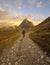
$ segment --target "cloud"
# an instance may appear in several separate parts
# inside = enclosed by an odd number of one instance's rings
[[[22,3],[22,0],[0,0],[0,6],[5,6],[6,8],[7,5],[11,7],[15,7],[15,8],[19,9],[23,8],[21,7]]]
[[[47,1],[50,3],[50,0]]]
[[[45,7],[49,5],[50,4],[50,0],[43,1],[41,0],[36,3],[37,7],[38,8]]]
[[[37,8],[41,8],[42,6],[42,1],[39,1],[37,4]]]
[[[22,20],[26,18],[31,19],[33,19],[31,18],[35,16],[35,19],[37,17],[39,19],[44,19],[45,17],[45,16],[41,14],[35,15],[33,13],[22,16],[21,14],[16,12],[16,11],[13,12],[13,16],[11,13],[11,9],[7,8],[9,9],[5,8],[7,9],[0,8],[0,20],[9,19],[18,20]]]
[[[16,12],[14,12],[12,19],[15,20],[20,20],[22,16],[20,16],[22,15]]]
[[[46,0],[43,4],[44,6],[48,6],[50,4],[50,0]]]
[[[4,8],[0,8],[0,20],[7,20],[12,19],[14,11],[12,14],[12,10],[8,7]]]
[[[3,23],[4,23],[4,21],[7,21],[5,23],[7,22],[7,23],[11,23],[12,24],[13,23],[13,24],[20,24],[22,22],[22,20],[24,20],[26,17],[28,20],[33,21],[33,23],[34,25],[37,25],[42,22],[43,19],[46,17],[43,15],[42,14],[39,14],[37,15],[38,18],[37,19],[32,19],[32,17],[34,17],[35,16],[36,17],[36,15],[33,14],[33,13],[22,16],[20,13],[19,14],[15,10],[13,15],[11,19],[11,15],[9,14],[10,10],[4,9],[3,8],[0,8],[0,20],[2,20]],[[10,21],[8,22],[8,21]]]
[[[34,24],[35,26],[39,24],[44,20],[33,20],[32,24],[33,22],[33,26]]]
[[[21,7],[22,3],[22,0],[8,0],[6,1],[11,2],[12,6],[18,9],[19,9],[23,8]]]
[[[22,3],[22,0],[17,0],[17,8],[19,9],[23,8],[21,7]]]
[[[45,15],[41,14],[39,14],[37,15],[38,19],[42,19],[41,20],[45,18]]]
[[[46,6],[50,4],[50,0],[42,1],[44,0],[28,0],[28,2],[29,8],[33,9],[32,8],[35,4],[37,8],[45,7]]]
[[[0,6],[4,7],[9,6],[10,8],[14,7],[12,8],[18,9],[22,9],[22,6],[27,4],[25,3],[26,4],[21,3],[25,0],[0,0]],[[40,8],[44,6],[48,6],[46,5],[50,4],[50,0],[44,0],[46,1],[40,0],[26,0],[28,7],[28,8],[32,9],[34,5],[38,8]]]
[[[35,15],[32,13],[30,14],[25,15],[25,18],[30,18]]]
[[[7,19],[9,18],[8,11],[4,10],[5,9],[0,8],[0,20]]]
[[[35,14],[37,15],[33,14],[34,15],[27,19],[29,20],[34,24],[32,25],[37,25],[41,23],[45,18],[46,17],[42,14]],[[29,15],[28,14],[28,16],[29,16]]]
[[[32,7],[34,5],[36,5],[37,8],[41,8],[42,6],[42,1],[40,0],[41,1],[35,0],[28,0],[28,4]]]
[[[22,17],[20,13],[18,15],[18,13],[14,11],[12,16],[11,11],[11,9],[7,9],[6,7],[6,9],[0,8],[0,20],[22,20],[23,17]]]
[[[35,4],[36,0],[28,0],[28,4],[32,6],[33,5]]]

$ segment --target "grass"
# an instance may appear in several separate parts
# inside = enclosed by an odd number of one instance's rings
[[[2,31],[4,30],[0,31],[0,54],[1,54],[3,49],[5,48],[9,48],[10,47],[14,44],[15,40],[17,40],[18,37],[19,39],[20,34],[21,34],[19,30],[15,29],[14,29],[10,31],[5,30],[7,31]]]
[[[38,45],[42,47],[42,49],[48,52],[50,52],[50,34],[46,33],[41,33],[43,34],[39,33],[35,32],[37,33],[32,33],[29,35],[31,39],[37,43]]]

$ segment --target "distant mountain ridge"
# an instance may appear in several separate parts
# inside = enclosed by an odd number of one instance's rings
[[[45,31],[49,31],[50,27],[50,17],[49,17],[46,19],[41,23],[35,27],[35,30],[39,32],[39,31],[44,32]]]
[[[50,17],[46,18],[43,22],[38,25],[39,26],[44,24],[48,24],[49,23],[50,25]]]

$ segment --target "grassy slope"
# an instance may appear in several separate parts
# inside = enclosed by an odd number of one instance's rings
[[[47,21],[39,25],[35,28],[35,32],[34,30],[30,35],[30,38],[37,43],[45,50],[50,51],[50,19],[44,20]]]
[[[14,43],[14,42],[20,35],[20,31],[16,30],[18,29],[14,29],[10,31],[0,31],[0,54],[4,48],[6,48],[11,47]]]
[[[50,51],[50,34],[46,35],[42,35],[31,33],[30,36],[31,39],[37,43],[45,50]]]

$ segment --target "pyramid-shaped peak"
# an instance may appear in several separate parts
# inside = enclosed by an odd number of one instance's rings
[[[28,20],[26,17],[24,20]]]
[[[31,23],[26,17],[22,22],[19,27],[22,28],[26,29],[29,28],[33,27],[32,21]]]
[[[29,22],[27,18],[26,17],[23,21],[23,22],[28,23]]]

